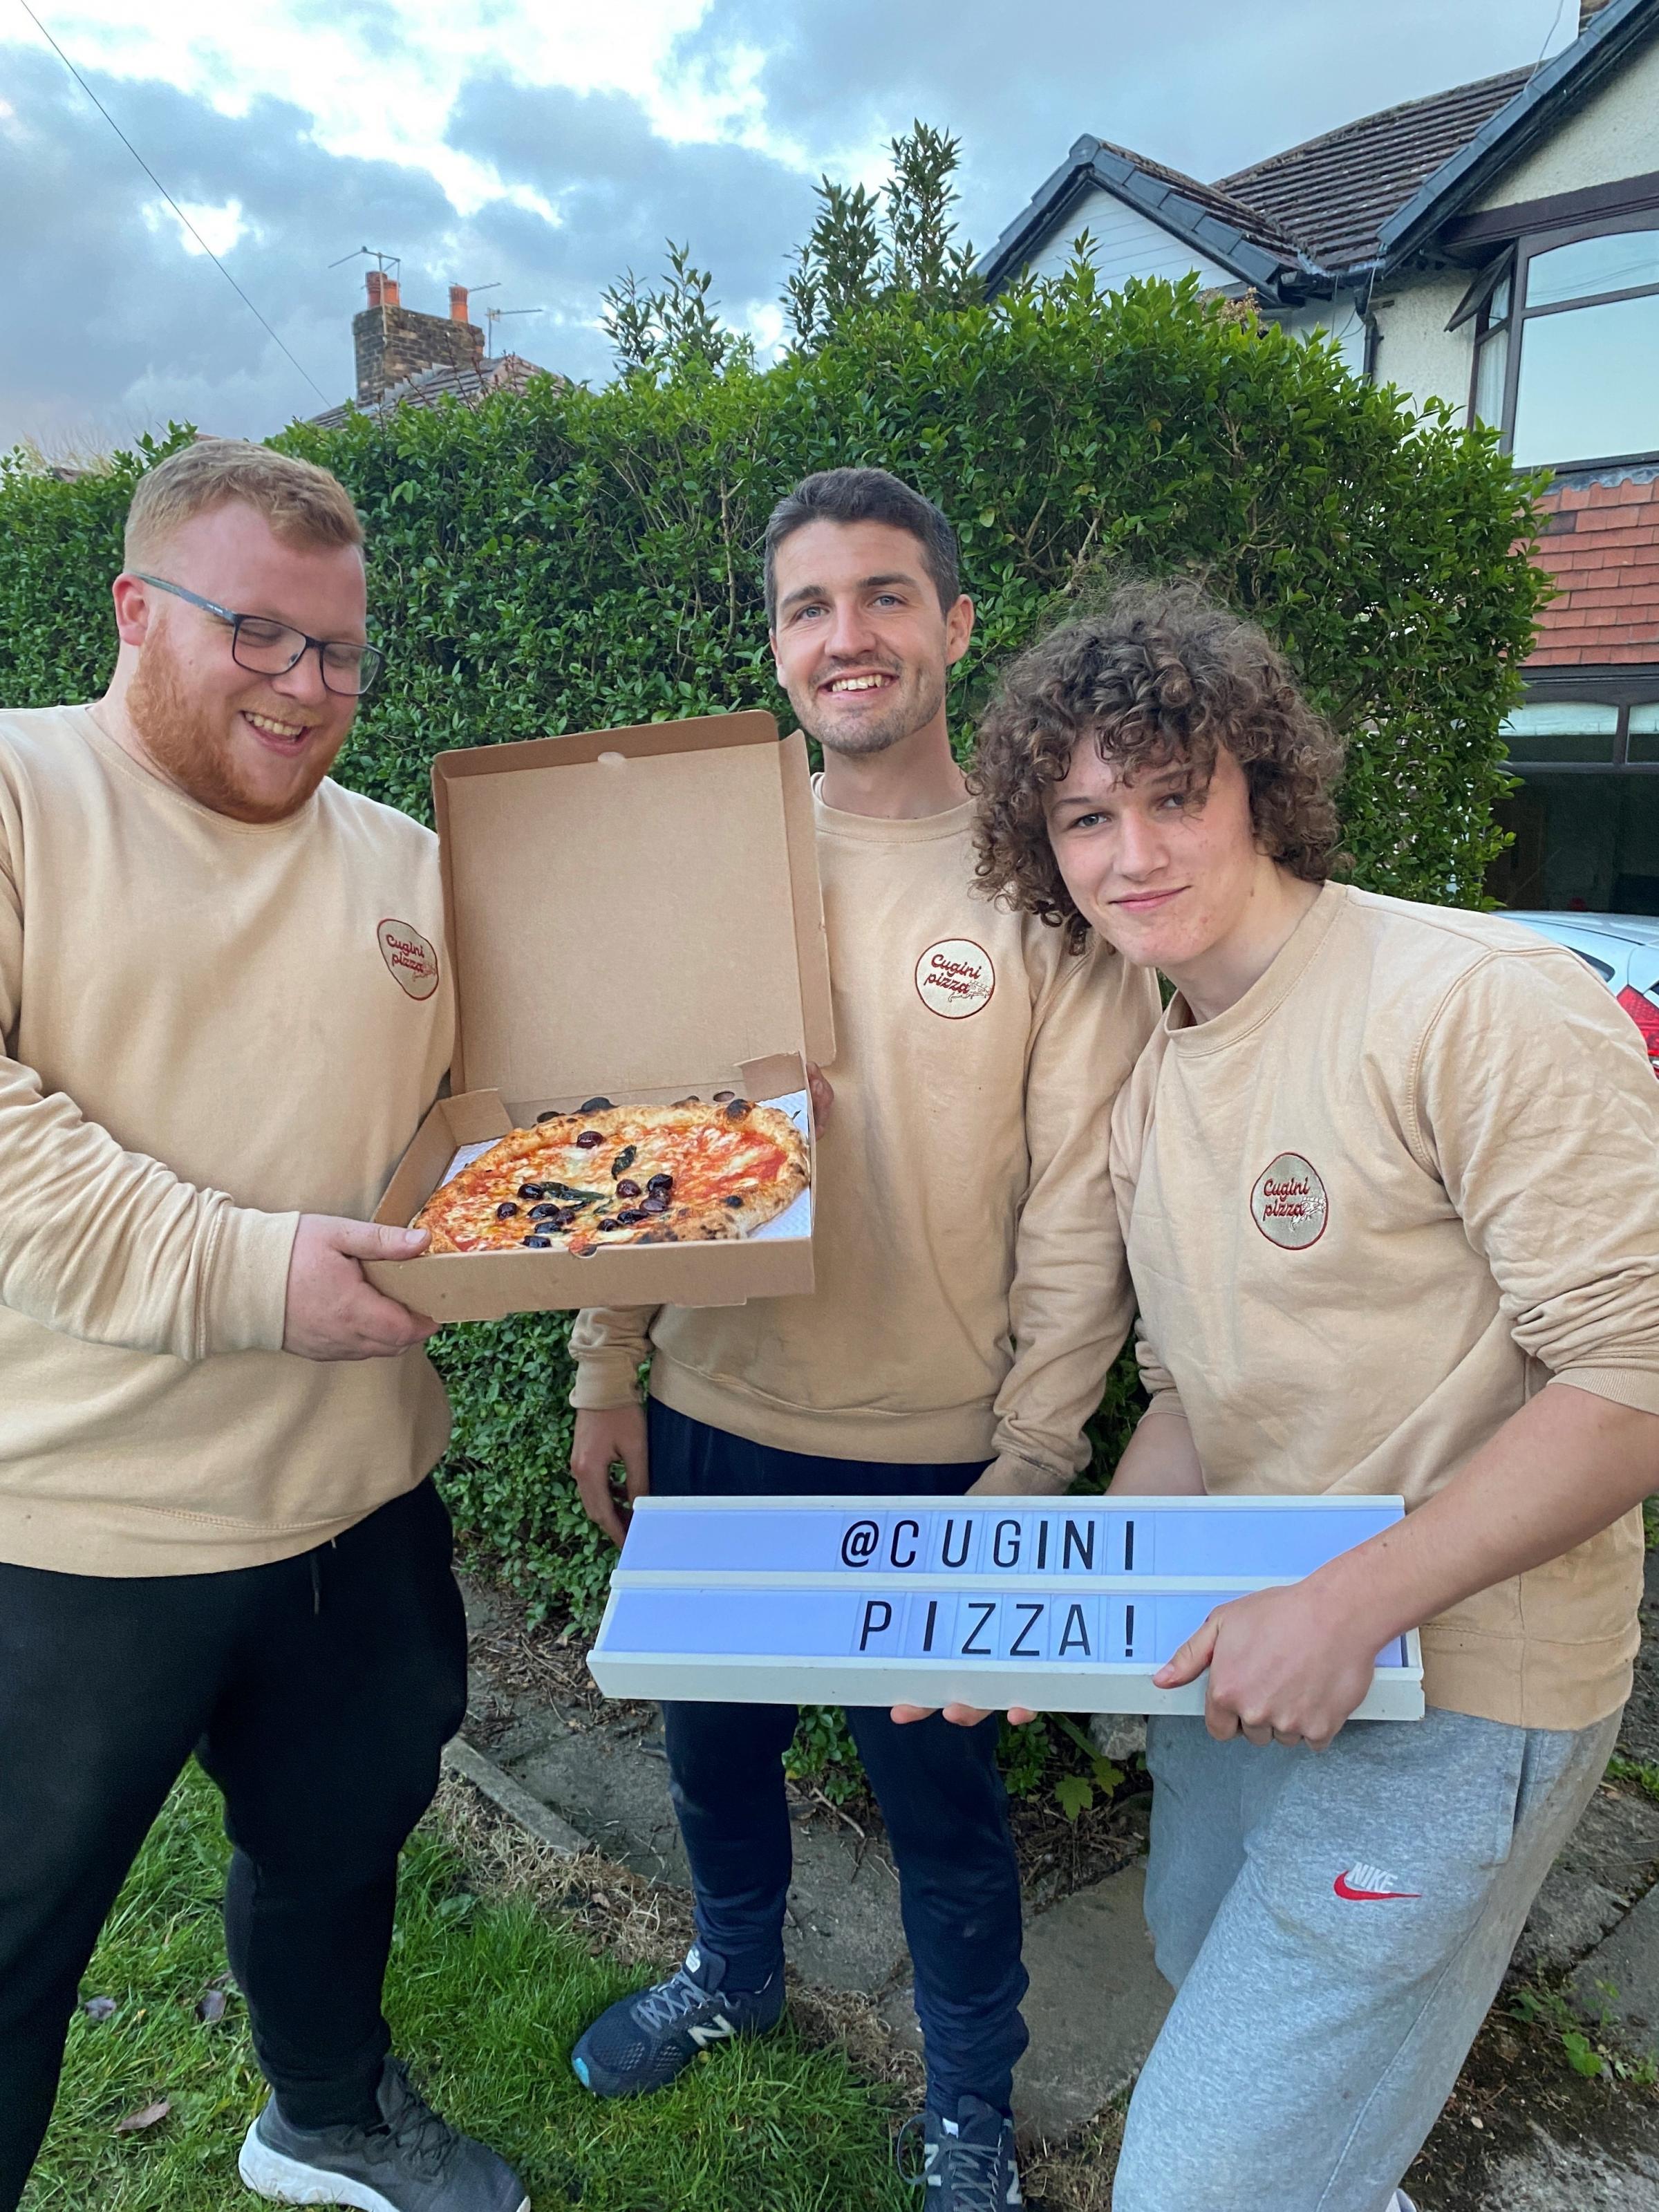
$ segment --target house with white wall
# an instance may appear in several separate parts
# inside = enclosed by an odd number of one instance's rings
[[[992,291],[1025,273],[1055,274],[1084,246],[1108,289],[1133,276],[1198,276],[1300,335],[1329,333],[1353,373],[1494,426],[1517,466],[1552,471],[1539,557],[1558,584],[1527,667],[1528,698],[1508,724],[1510,757],[1523,782],[1507,813],[1516,839],[1491,886],[1509,904],[1659,914],[1659,0],[1581,0],[1578,39],[1540,68],[1507,72],[1358,119],[1208,184],[1085,135],[980,264]]]

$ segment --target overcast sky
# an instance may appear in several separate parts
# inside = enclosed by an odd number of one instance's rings
[[[295,357],[290,362],[181,226],[15,0],[0,0],[0,187],[7,312],[0,319],[0,448],[28,436],[55,453],[105,447],[176,416],[215,431],[260,435],[351,392],[350,315],[363,303],[363,262],[328,265],[362,245],[401,255],[404,304],[443,313],[450,282],[495,285],[476,306],[540,309],[497,325],[501,347],[594,383],[611,372],[597,319],[603,287],[627,265],[653,277],[670,234],[712,268],[726,317],[771,343],[781,326],[775,304],[788,255],[810,225],[817,175],[878,180],[885,142],[918,116],[962,137],[963,224],[976,246],[993,240],[1085,130],[1206,179],[1381,106],[1536,60],[1577,33],[1575,0],[1395,0],[1385,9],[1345,0],[171,0],[138,14],[127,0],[31,0],[31,5]]]

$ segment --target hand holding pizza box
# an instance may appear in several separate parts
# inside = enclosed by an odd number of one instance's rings
[[[452,1096],[436,1104],[394,1175],[375,1218],[432,1231],[426,1257],[368,1268],[376,1286],[441,1321],[497,1318],[514,1311],[597,1304],[724,1304],[811,1290],[813,1144],[806,1067],[835,1054],[805,746],[798,735],[780,743],[770,715],[747,714],[501,745],[439,757],[433,777],[459,1030]]]

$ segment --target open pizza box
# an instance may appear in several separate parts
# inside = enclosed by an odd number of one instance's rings
[[[726,1089],[787,1111],[812,1146],[805,1067],[834,1060],[833,1020],[807,759],[799,734],[781,742],[771,715],[755,712],[486,747],[439,757],[432,770],[458,1029],[451,1094],[434,1105],[395,1172],[374,1218],[404,1226],[457,1167],[512,1129],[601,1097],[618,1104],[661,1104]],[[586,1256],[559,1249],[446,1254],[365,1267],[376,1288],[438,1321],[491,1320],[520,1311],[599,1305],[725,1305],[811,1290],[813,1183],[781,1217],[741,1239],[604,1247]]]

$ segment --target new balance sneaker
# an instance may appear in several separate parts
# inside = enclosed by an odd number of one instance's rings
[[[904,2124],[896,2150],[902,2172],[904,2154],[919,2128],[922,2139],[922,2170],[908,2178],[925,2192],[922,2212],[1004,2212],[1024,2204],[1016,2161],[1013,2124],[1008,2116],[972,2095],[961,2097],[954,2118],[930,2106],[924,2114]]]
[[[694,1945],[683,1966],[670,1979],[611,2006],[585,2031],[572,2051],[572,2069],[584,2086],[598,2096],[613,2098],[642,2094],[664,2087],[703,2051],[724,2039],[764,2033],[776,2025],[783,2010],[784,1984],[781,1967],[755,1991],[728,1991],[721,1986],[726,1972],[726,1960]]]
[[[452,2129],[415,2091],[400,2061],[387,2059],[377,2095],[381,2118],[376,2124],[305,2131],[286,2122],[273,2096],[248,2131],[238,2159],[241,2179],[255,2195],[280,2204],[356,2208],[356,2212],[531,2212],[529,2196],[512,2168],[486,2147]]]

